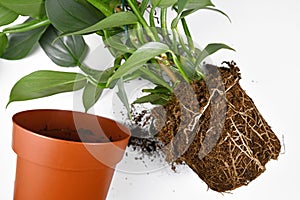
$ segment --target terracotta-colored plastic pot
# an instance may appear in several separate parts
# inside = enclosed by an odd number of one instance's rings
[[[70,111],[56,110],[31,110],[18,113],[13,116],[13,142],[12,146],[17,155],[17,165],[14,195],[14,200],[105,200],[116,165],[122,158],[131,132],[125,127],[110,119],[84,113]],[[44,136],[40,132],[45,129],[50,130],[59,130],[70,129],[74,130],[85,129],[89,129],[98,137],[106,136],[111,142],[79,142],[53,138],[48,136]],[[82,137],[79,132],[79,137]]]

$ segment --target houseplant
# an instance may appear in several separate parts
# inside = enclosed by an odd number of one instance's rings
[[[26,76],[16,83],[12,89],[9,102],[28,100],[47,96],[59,93],[83,89],[83,104],[86,111],[96,103],[104,90],[118,87],[118,95],[130,114],[131,110],[124,87],[124,82],[138,78],[143,78],[153,83],[156,87],[143,89],[149,94],[135,100],[133,103],[144,103],[148,102],[163,106],[152,110],[152,115],[154,119],[153,127],[159,131],[154,138],[163,144],[162,150],[166,155],[169,162],[185,162],[207,183],[210,188],[220,192],[234,189],[247,184],[261,174],[265,169],[265,164],[271,159],[277,159],[280,149],[280,144],[277,138],[259,112],[251,99],[239,85],[240,75],[238,69],[233,62],[227,62],[229,68],[207,65],[202,62],[207,56],[221,49],[233,49],[226,45],[218,43],[208,45],[202,49],[195,47],[185,17],[197,11],[206,10],[216,11],[226,16],[223,12],[215,8],[210,0],[184,0],[120,1],[72,0],[32,1],[35,6],[34,13],[23,10],[4,0],[0,0],[1,6],[10,8],[16,12],[34,17],[23,24],[4,29],[1,35],[2,43],[1,47],[2,57],[9,59],[25,57],[34,44],[38,42],[45,52],[56,64],[66,67],[78,66],[83,73],[75,73],[51,71],[37,71]],[[110,52],[114,57],[114,62],[113,66],[102,71],[88,67],[84,63],[87,48],[82,36],[91,33],[96,34],[101,37]],[[171,7],[176,16],[168,22],[167,18]],[[25,44],[19,45],[19,41],[28,35],[32,36]],[[24,48],[19,53],[13,50],[16,45]],[[185,37],[180,36],[178,28],[181,24]],[[156,11],[159,11],[159,29],[158,27]],[[166,116],[161,116],[162,109],[166,111]],[[12,12],[6,16],[13,16]],[[10,40],[6,39],[9,33]]]

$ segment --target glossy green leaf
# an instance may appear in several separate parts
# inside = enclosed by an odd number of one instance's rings
[[[42,71],[37,71],[25,76],[18,81],[13,87],[11,91],[9,100],[8,104],[15,101],[19,101],[30,100],[50,96],[55,94],[73,91],[83,88],[86,84],[87,79],[84,75],[76,73],[68,72],[51,71],[45,70],[40,70]]]
[[[170,95],[171,94],[169,89],[160,85],[157,86],[153,89],[143,89],[142,92],[156,94],[154,93],[159,94],[166,94]]]
[[[214,4],[210,1],[212,0],[188,0],[188,2],[185,6],[185,9],[194,9],[201,8],[209,6],[214,6]]]
[[[183,18],[201,9],[211,10],[219,13],[223,15],[231,22],[231,20],[227,14],[222,11],[218,9],[204,6],[205,7],[200,7],[193,9],[191,9],[183,11],[180,17],[181,18]]]
[[[77,0],[75,1],[81,4],[87,8],[92,14],[97,16],[100,20],[101,19],[105,18],[105,14],[100,11],[99,12],[99,8],[98,10],[97,7],[90,3],[90,0]],[[95,0],[93,1],[98,1],[99,3],[99,0]],[[103,0],[101,0],[102,3]]]
[[[111,4],[114,5],[113,1],[106,1],[100,0],[102,1],[96,0],[87,0],[87,1],[99,10],[106,16],[109,16],[113,14],[114,8],[113,8],[110,6]],[[120,2],[121,1],[117,2],[120,3]]]
[[[88,83],[85,87],[83,93],[82,99],[84,107],[86,112],[98,101],[104,89],[102,88],[100,88],[91,83]]]
[[[141,71],[141,77],[157,85],[161,85],[165,87],[166,89],[167,87],[169,91],[173,91],[172,87],[162,78],[164,77],[161,77],[158,73],[154,72],[148,68],[145,68],[141,67],[142,68],[139,68],[140,73]]]
[[[33,17],[33,18],[40,17],[44,16],[45,14],[44,0],[0,0],[0,4],[5,7],[21,15]]]
[[[3,7],[0,3],[0,26],[9,24],[16,20],[18,16],[18,14],[12,11],[7,8]]]
[[[149,42],[142,46],[133,53],[118,69],[109,80],[109,83],[114,80],[118,79],[124,76],[132,73],[140,68],[148,61],[156,56],[157,56],[168,51],[169,47],[166,45],[162,43],[156,42]]]
[[[47,27],[48,26],[43,26],[26,32],[16,33],[10,34],[8,37],[9,41],[8,42],[8,46],[4,52],[2,56],[3,58],[11,60],[15,60],[23,58],[27,56],[36,45],[37,45],[38,41],[45,31]],[[25,23],[29,21],[28,19]]]
[[[118,90],[117,95],[125,107],[129,116],[130,117],[131,117],[130,112],[131,114],[131,110],[127,95],[125,89],[123,80],[121,77],[117,83]]]
[[[196,66],[200,65],[203,60],[208,56],[218,51],[218,50],[225,49],[236,51],[234,49],[224,44],[220,43],[211,43],[213,44],[208,44],[201,53],[197,59],[196,64]]]
[[[55,63],[60,66],[67,67],[72,67],[80,65],[81,61],[85,58],[87,51],[87,46],[82,36],[68,36],[60,38],[53,42],[60,34],[61,33],[52,26],[49,26],[48,28],[40,40],[40,44],[43,49],[51,60]]]
[[[8,39],[6,35],[7,34],[1,33],[0,34],[0,58],[1,56],[7,47],[8,43]]]
[[[152,6],[156,7],[167,8],[172,6],[177,3],[177,0],[151,0]]]
[[[204,9],[211,10],[219,13],[223,15],[231,22],[231,20],[229,16],[225,13],[222,11],[218,9],[209,7],[205,7]]]
[[[134,24],[138,22],[137,17],[131,12],[120,12],[112,15],[89,27],[82,30],[70,33],[64,34],[67,35],[81,35],[95,32],[101,30],[102,30],[110,28],[119,27],[130,24]]]
[[[149,103],[156,105],[164,105],[170,100],[170,96],[169,95],[153,93],[154,94],[151,94],[141,97],[137,99],[132,103],[136,104]]]
[[[179,14],[182,13],[185,8],[190,0],[179,0],[178,3],[178,11],[177,11]]]
[[[205,8],[209,6],[214,6],[210,0],[183,0],[178,2],[178,8],[177,12],[178,14],[176,18],[172,21],[172,28],[178,27],[177,26],[177,25],[180,19],[185,17],[195,12],[200,9]]]
[[[56,27],[55,28],[63,32],[73,32],[81,30],[91,26],[101,20],[103,17],[102,18],[98,16],[92,11],[87,7],[80,3],[75,0],[47,0],[46,3],[46,9],[47,15],[52,24]]]

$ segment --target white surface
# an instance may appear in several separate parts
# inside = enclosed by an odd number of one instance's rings
[[[216,65],[225,60],[235,60],[242,71],[242,86],[252,98],[263,115],[280,139],[284,134],[286,150],[285,154],[280,155],[279,160],[268,163],[266,172],[247,186],[238,189],[229,194],[220,194],[210,190],[207,191],[207,187],[198,177],[185,167],[175,174],[168,169],[163,169],[154,173],[138,175],[116,172],[108,198],[108,200],[161,199],[186,199],[193,200],[200,199],[211,200],[220,199],[224,200],[233,199],[245,200],[249,199],[297,199],[300,178],[299,169],[300,165],[299,146],[300,136],[298,132],[299,120],[298,114],[300,110],[299,104],[300,100],[300,95],[298,87],[298,77],[300,73],[299,61],[300,9],[300,2],[296,0],[281,1],[277,0],[246,0],[242,1],[230,0],[213,0],[216,6],[226,12],[232,20],[232,24],[219,14],[208,12],[196,14],[187,19],[193,26],[191,30],[194,36],[194,40],[202,46],[212,42],[223,42],[235,48],[237,52],[222,51],[211,57]],[[63,70],[56,66],[40,51],[36,51],[31,57],[18,61],[10,61],[0,60],[0,89],[1,93],[0,106],[1,131],[0,138],[0,200],[13,200],[13,194],[15,163],[16,156],[11,149],[11,116],[16,112],[28,109],[49,108],[74,109],[73,102],[73,94],[63,94],[44,99],[11,104],[9,108],[5,109],[10,90],[15,82],[24,75],[38,69],[50,69]]]

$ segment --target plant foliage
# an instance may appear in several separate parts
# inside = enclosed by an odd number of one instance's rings
[[[225,13],[217,9],[210,0],[146,0],[140,1],[128,0],[124,1],[120,0],[106,1],[86,0],[0,0],[0,26],[7,25],[0,33],[0,56],[5,59],[20,59],[29,55],[34,47],[39,44],[51,60],[58,65],[64,67],[79,67],[83,73],[78,73],[51,71],[36,71],[20,79],[11,90],[9,102],[35,99],[60,93],[83,89],[82,102],[87,112],[100,98],[104,90],[118,87],[118,96],[124,104],[129,112],[130,107],[125,90],[126,82],[138,78],[143,78],[153,83],[156,87],[143,90],[146,95],[137,99],[132,103],[140,103],[165,104],[169,99],[175,86],[182,81],[189,82],[203,78],[200,65],[206,57],[222,49],[234,50],[225,44],[217,43],[209,44],[203,49],[195,48],[185,17],[204,9],[218,12],[228,17]],[[102,39],[110,53],[114,56],[114,64],[109,68],[103,71],[93,69],[83,64],[89,49],[83,38],[91,33]],[[12,24],[19,15],[28,16],[27,20],[20,24]],[[183,26],[184,36],[179,33],[179,26]],[[169,18],[168,12],[175,12],[174,18]],[[160,15],[155,14],[157,10]]]

